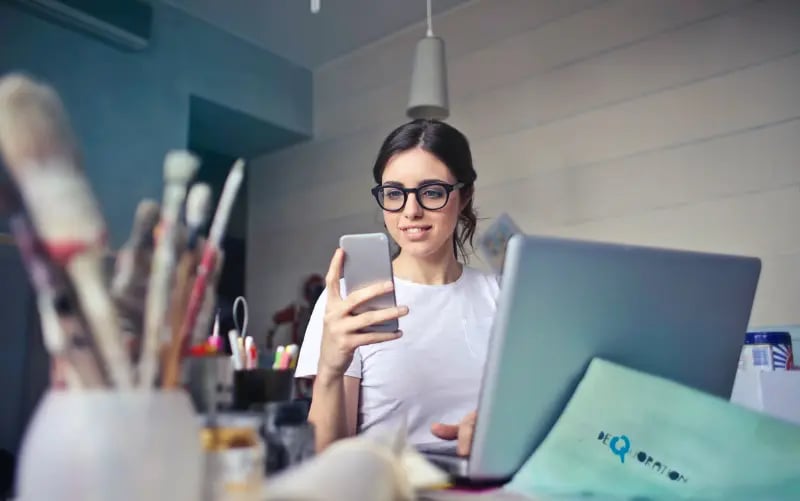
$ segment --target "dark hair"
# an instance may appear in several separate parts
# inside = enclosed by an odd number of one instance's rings
[[[373,175],[376,183],[380,185],[387,162],[396,154],[416,148],[420,148],[432,154],[445,164],[457,181],[464,184],[460,191],[467,202],[459,214],[457,226],[453,236],[453,251],[457,258],[460,254],[463,260],[467,261],[466,243],[472,248],[477,219],[477,214],[473,206],[474,184],[478,176],[474,168],[468,140],[460,131],[446,123],[435,120],[423,119],[416,119],[397,128],[389,134],[382,144],[373,168]]]

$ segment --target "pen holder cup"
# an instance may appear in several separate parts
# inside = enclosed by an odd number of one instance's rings
[[[254,407],[262,407],[264,403],[291,400],[294,395],[294,370],[276,370],[264,368],[235,371],[233,385],[233,409],[238,410],[248,410]]]
[[[24,436],[20,457],[17,481],[19,499],[23,501],[55,500],[82,501],[106,500],[125,501],[197,501],[201,495],[202,456],[200,438],[200,427],[189,398],[183,391],[160,392],[87,390],[83,391],[51,391],[43,397]]]
[[[207,413],[212,410],[225,410],[231,408],[233,391],[233,370],[230,356],[209,356],[205,357],[188,357],[183,364],[183,380],[184,386],[187,390],[198,413]]]

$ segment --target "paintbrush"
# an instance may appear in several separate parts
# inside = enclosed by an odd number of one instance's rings
[[[221,252],[222,242],[233,205],[244,176],[244,161],[239,159],[234,165],[228,175],[213,219],[208,238],[204,245],[202,257],[197,272],[197,276],[193,285],[186,314],[182,323],[181,338],[182,343],[186,343],[192,333],[205,296],[206,290],[217,274],[217,260]]]
[[[186,311],[181,326],[179,338],[181,348],[171,360],[166,360],[167,364],[178,365],[181,360],[173,358],[180,357],[187,348],[196,330],[199,316],[204,313],[203,326],[206,330],[213,314],[213,302],[208,300],[206,296],[210,285],[215,284],[218,276],[218,259],[221,253],[222,242],[233,205],[244,177],[244,161],[240,158],[234,164],[226,179],[220,199],[213,219],[208,238],[203,247],[203,253],[197,271],[197,275],[193,284]],[[173,387],[177,382],[176,378],[163,382],[166,388]]]
[[[66,114],[58,97],[52,89],[20,75],[11,75],[0,80],[0,147],[5,163],[21,194],[32,222],[51,259],[66,272],[78,298],[79,306],[102,356],[112,383],[121,388],[132,387],[132,370],[119,333],[119,324],[113,304],[106,288],[103,263],[105,249],[106,227],[94,196],[86,178],[79,166],[77,147]]]
[[[168,308],[173,275],[176,263],[176,243],[180,212],[185,200],[187,188],[199,165],[198,158],[186,151],[172,151],[167,154],[164,165],[164,175],[165,185],[161,210],[160,233],[154,252],[145,306],[143,346],[139,364],[139,386],[150,387],[154,382],[162,345],[168,338],[168,326],[166,320],[166,313]]]
[[[165,372],[165,377],[162,382],[164,388],[175,388],[179,382],[181,357],[190,349],[190,343],[203,342],[208,335],[212,324],[217,301],[216,287],[224,262],[224,252],[220,251],[216,259],[214,271],[210,274],[202,301],[195,320],[193,330],[186,337],[180,337],[177,343],[173,343],[176,349],[171,351],[165,359],[163,364],[168,368]],[[196,262],[200,261],[202,254],[197,248]],[[183,336],[184,323],[182,321],[180,333]],[[194,282],[190,283],[193,291]],[[188,313],[188,312],[184,312],[184,319]]]
[[[73,295],[66,285],[57,268],[53,267],[37,241],[29,222],[21,214],[10,217],[9,224],[36,294],[37,307],[41,322],[44,345],[57,364],[69,368],[64,371],[69,389],[95,389],[107,386],[106,378],[91,338],[87,334],[85,323],[78,314]]]
[[[116,257],[114,274],[111,283],[111,294],[119,315],[122,332],[127,338],[133,361],[138,360],[139,342],[143,332],[144,306],[154,246],[153,231],[159,220],[160,210],[158,203],[153,200],[145,199],[138,204],[129,238],[119,250]]]
[[[0,186],[0,214],[9,214],[9,227],[34,290],[41,323],[44,345],[53,360],[53,367],[62,367],[68,388],[93,388],[105,386],[105,380],[99,360],[88,337],[83,322],[76,313],[74,298],[61,272],[47,257],[23,208],[17,192],[11,186],[4,184]]]
[[[196,183],[190,190],[186,202],[186,223],[188,231],[188,242],[187,247],[189,251],[193,253],[197,245],[202,230],[208,220],[210,213],[212,193],[211,188],[207,183]]]
[[[196,318],[195,325],[187,341],[193,343],[201,342],[207,337],[213,321],[214,313],[217,308],[217,294],[216,287],[224,267],[225,255],[224,251],[220,250],[216,257],[215,268],[214,272],[210,274],[207,283],[206,291],[204,300]],[[201,260],[202,254],[199,258]]]
[[[192,187],[187,197],[186,206],[187,243],[185,249],[181,254],[176,273],[176,281],[175,294],[173,300],[173,313],[172,317],[173,341],[179,336],[180,326],[185,313],[192,282],[199,258],[197,246],[202,228],[206,224],[210,209],[211,199],[211,187],[203,182]]]
[[[197,245],[200,233],[207,220],[210,208],[211,198],[211,188],[206,183],[199,183],[191,188],[186,200],[186,221],[188,234],[186,248],[182,253],[176,270],[175,285],[171,304],[170,319],[172,338],[163,362],[162,375],[163,380],[176,381],[179,376],[177,372],[180,367],[170,361],[180,360],[180,328],[185,314],[193,277],[198,261]]]

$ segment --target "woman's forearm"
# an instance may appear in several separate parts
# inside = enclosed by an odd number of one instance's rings
[[[314,425],[316,450],[320,452],[335,441],[349,435],[348,430],[344,383],[343,376],[320,374],[315,379],[312,400],[308,420]]]

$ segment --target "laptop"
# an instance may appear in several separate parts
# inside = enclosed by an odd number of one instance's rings
[[[479,399],[477,422],[470,457],[456,457],[453,444],[419,448],[429,460],[445,469],[458,482],[492,484],[508,481],[541,443],[561,413],[593,357],[599,357],[729,399],[762,264],[755,258],[533,236],[517,234],[508,243],[500,294]]]

